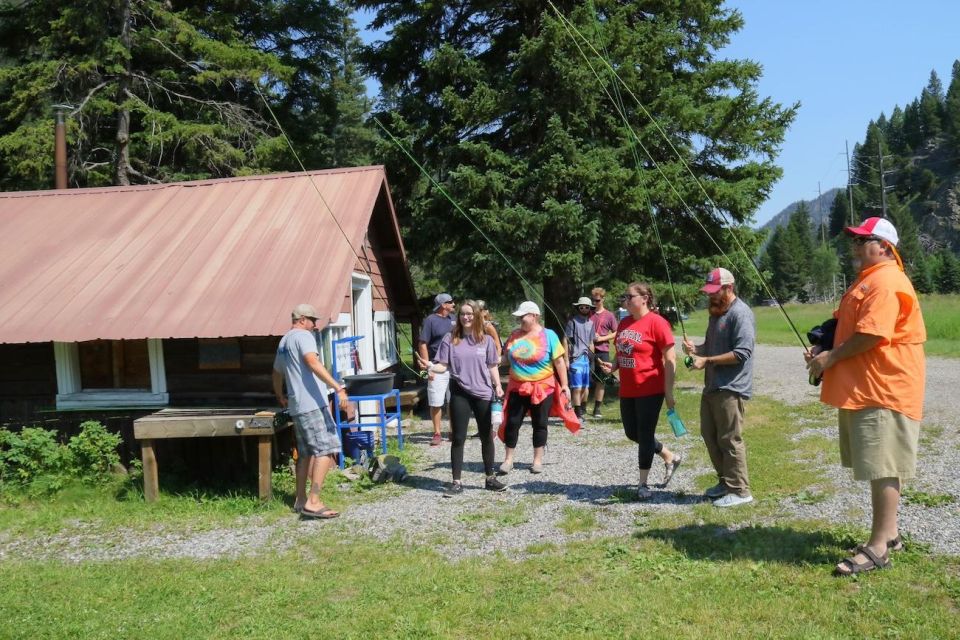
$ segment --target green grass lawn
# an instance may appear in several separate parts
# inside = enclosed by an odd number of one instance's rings
[[[704,502],[676,512],[638,505],[631,534],[605,537],[595,511],[583,505],[565,507],[558,528],[568,535],[600,534],[596,540],[564,543],[548,538],[528,546],[522,561],[494,555],[450,562],[431,549],[429,539],[411,547],[364,538],[341,539],[321,526],[294,549],[221,560],[128,560],[81,562],[0,560],[0,638],[282,638],[295,636],[353,638],[636,638],[960,638],[956,623],[960,599],[960,558],[933,556],[917,543],[894,558],[895,568],[853,580],[830,577],[832,564],[865,535],[863,528],[787,518],[778,503],[788,496],[813,504],[833,489],[828,479],[806,462],[820,457],[835,465],[835,444],[820,436],[792,438],[807,425],[829,419],[822,406],[787,407],[761,397],[748,404],[746,435],[751,478],[757,502],[745,509],[719,510]],[[292,488],[289,477],[281,474],[273,504],[258,505],[254,489],[216,494],[184,491],[162,495],[159,503],[145,505],[129,482],[99,489],[71,489],[49,499],[7,501],[0,506],[0,540],[26,537],[44,546],[46,535],[85,523],[97,531],[126,537],[154,525],[195,530],[240,524],[251,513],[266,519],[291,518],[287,506]],[[697,444],[697,374],[680,371],[678,405],[691,433],[680,441],[660,430],[669,447],[683,446],[690,461],[680,473],[707,464],[703,448]],[[530,519],[532,506],[522,503],[501,512],[482,510],[460,516],[481,531],[493,526],[498,537]],[[338,492],[336,475],[328,481],[326,499],[344,510],[360,501],[374,501],[409,488],[379,485]],[[620,429],[615,401],[595,428]],[[699,489],[713,483],[712,473],[694,479]],[[934,502],[936,497],[915,494],[912,500]]]
[[[960,295],[928,295],[921,297],[920,301],[928,336],[925,348],[927,355],[950,357],[960,357],[960,323],[956,319],[960,314]],[[780,309],[776,307],[754,307],[757,329],[757,340],[760,344],[799,346],[797,338]],[[820,303],[816,304],[788,304],[783,307],[806,344],[806,331],[831,317],[836,305]],[[692,336],[704,336],[708,315],[706,310],[696,310],[685,323],[688,334]],[[679,333],[679,325],[675,328]]]

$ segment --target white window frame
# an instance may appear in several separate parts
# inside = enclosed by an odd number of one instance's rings
[[[377,371],[374,343],[375,339],[373,323],[370,319],[373,315],[372,282],[368,276],[354,272],[352,276],[351,305],[356,312],[356,317],[353,317],[354,335],[361,335],[365,337],[357,343],[362,370],[356,373],[372,373]]]
[[[56,401],[57,409],[114,408],[130,408],[167,406],[169,402],[166,379],[162,343],[162,339],[147,339],[151,384],[151,389],[82,389],[81,380],[78,343],[54,342],[54,349],[58,390]]]
[[[333,341],[347,337],[351,335],[352,325],[351,315],[348,313],[339,313],[336,319],[330,322],[321,333],[322,347],[320,357],[325,367],[332,372],[333,368]],[[327,353],[331,357],[327,362]],[[340,370],[341,376],[343,371],[341,366]]]
[[[374,331],[376,355],[377,372],[399,363],[396,345],[396,328],[394,314],[390,311],[375,311],[374,316]]]

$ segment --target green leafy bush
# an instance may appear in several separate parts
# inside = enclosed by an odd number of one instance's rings
[[[18,433],[3,430],[0,439],[0,475],[4,483],[29,484],[43,476],[62,476],[66,470],[70,454],[68,450],[57,442],[55,432],[36,427],[25,428]]]
[[[56,431],[35,427],[27,427],[16,433],[0,428],[0,489],[15,488],[26,489],[30,494],[51,493],[60,490],[68,480],[74,478],[94,482],[104,480],[119,462],[117,448],[121,441],[120,437],[107,431],[99,422],[91,421],[82,424],[80,433],[70,439],[66,445],[59,443]]]
[[[120,436],[109,432],[103,425],[95,421],[88,421],[81,424],[79,434],[71,438],[67,446],[70,453],[71,471],[74,476],[88,480],[96,481],[105,478],[119,463],[119,455],[117,449],[121,442]]]

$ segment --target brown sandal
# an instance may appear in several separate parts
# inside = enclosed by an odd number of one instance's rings
[[[883,556],[877,556],[867,545],[861,545],[856,548],[856,553],[849,557],[842,560],[834,570],[834,575],[844,577],[866,572],[888,568],[891,564],[889,557],[889,551],[883,554]],[[855,560],[856,554],[862,554],[866,557],[866,561],[858,564]],[[843,566],[846,570],[841,569]]]
[[[900,534],[898,534],[895,538],[888,541],[887,544],[887,549],[892,552],[899,552],[905,550],[905,543]],[[847,553],[851,555],[856,555],[859,551],[859,547],[855,547],[847,550]]]

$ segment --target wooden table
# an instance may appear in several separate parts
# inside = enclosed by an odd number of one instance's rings
[[[272,445],[274,436],[290,426],[290,421],[275,427],[276,410],[258,411],[247,409],[183,409],[167,408],[134,421],[134,437],[141,442],[145,501],[152,502],[158,498],[158,468],[155,450],[155,440],[171,438],[222,437],[256,437],[258,445],[258,492],[261,500],[269,500],[272,494]]]

